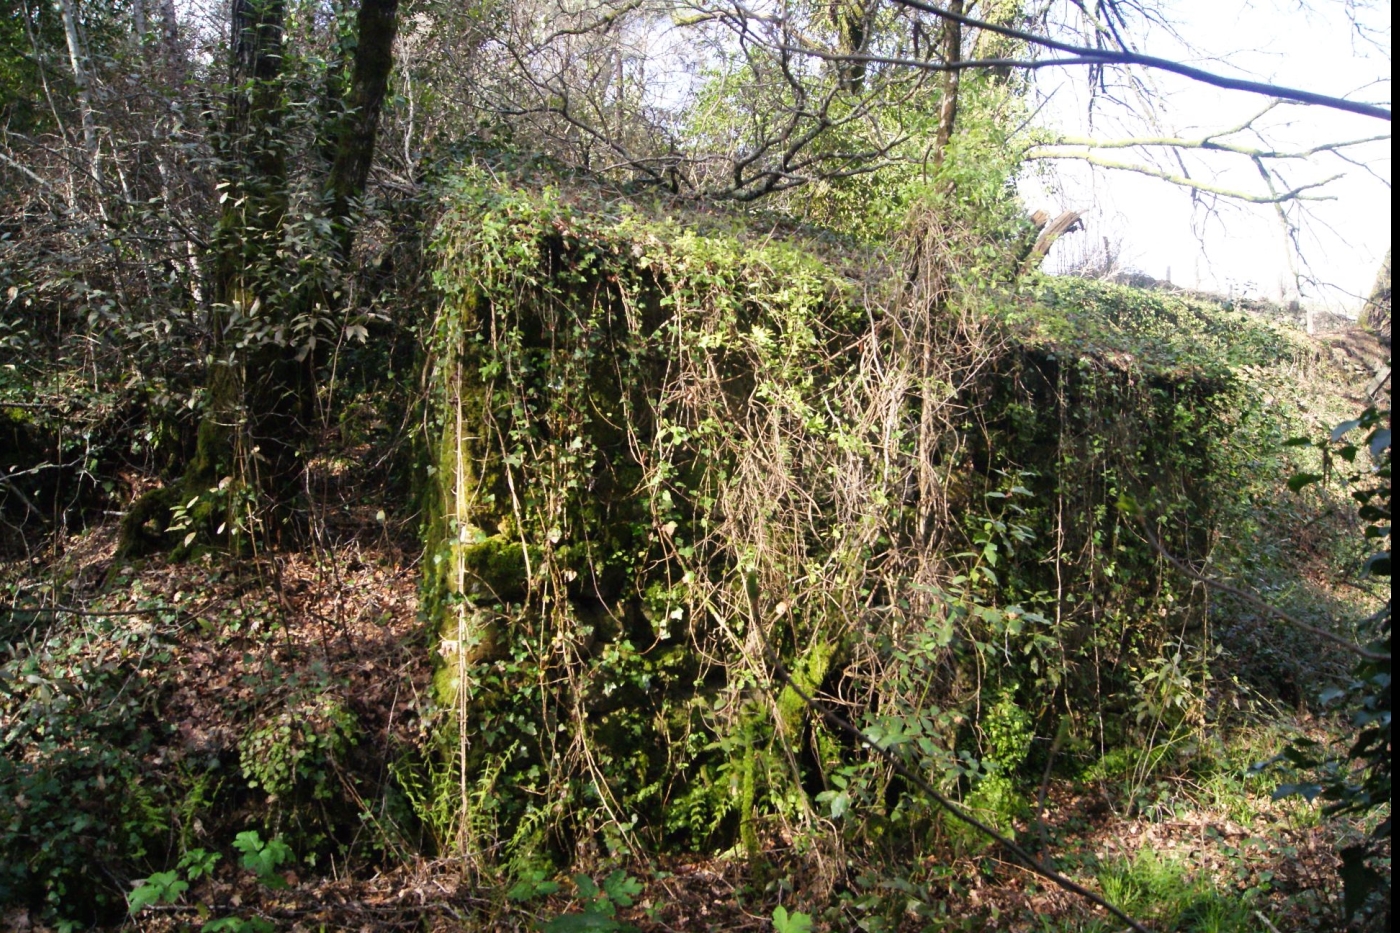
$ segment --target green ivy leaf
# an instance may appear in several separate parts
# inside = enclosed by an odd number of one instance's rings
[[[772,917],[775,933],[810,933],[813,927],[813,922],[811,916],[798,911],[789,912],[784,906],[778,905],[774,910]]]

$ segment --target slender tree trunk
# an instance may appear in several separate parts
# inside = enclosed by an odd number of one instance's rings
[[[222,145],[222,210],[216,238],[212,290],[211,337],[214,347],[210,384],[211,410],[199,438],[210,446],[194,463],[197,472],[219,464],[215,484],[230,476],[233,488],[255,491],[262,499],[256,515],[270,527],[247,530],[252,534],[277,536],[290,515],[301,475],[301,450],[310,425],[309,410],[314,381],[309,362],[276,331],[291,320],[294,303],[288,295],[280,257],[288,193],[286,159],[282,136],[285,95],[282,77],[284,0],[233,0],[233,41],[230,96]],[[229,525],[249,521],[247,513],[228,516]]]
[[[173,0],[140,0],[140,5],[154,4],[157,17],[154,26],[147,24],[155,33],[166,92],[170,95],[167,105],[167,115],[156,121],[155,130],[157,142],[154,147],[163,203],[170,209],[174,207],[178,164],[172,155],[176,148],[170,144],[172,134],[180,119],[179,109],[175,104],[184,96],[188,69],[187,51],[180,45],[177,15]],[[183,240],[185,267],[195,308],[202,309],[206,306],[201,285],[201,263],[196,244],[173,223],[169,234],[174,241]]]
[[[173,0],[157,0],[159,17],[157,34],[161,58],[167,73],[167,79],[171,88],[182,88],[187,76],[188,66],[186,51],[180,41],[177,13]]]
[[[99,149],[88,74],[80,35],[78,29],[78,18],[75,0],[60,0],[60,13],[76,89],[88,172],[95,183],[99,178]]]
[[[251,313],[253,304],[262,305],[259,285],[271,276],[286,205],[286,164],[280,136],[284,103],[281,77],[283,0],[233,0],[230,88],[223,130],[218,140],[221,210],[214,245],[213,300],[216,306],[210,329],[217,352],[230,322]]]
[[[357,20],[358,40],[351,86],[340,128],[327,186],[330,202],[330,213],[337,237],[338,261],[348,263],[354,235],[353,202],[364,195],[375,147],[379,120],[393,63],[392,54],[396,33],[399,0],[361,0]]]
[[[943,166],[956,123],[960,85],[960,72],[953,67],[944,72],[942,80],[942,97],[938,127],[935,139],[934,164],[936,169]],[[962,24],[948,18],[944,23],[944,61],[951,66],[961,62]],[[964,11],[964,0],[950,0],[948,8],[954,15],[962,15]]]

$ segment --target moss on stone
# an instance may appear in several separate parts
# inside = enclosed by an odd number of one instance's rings
[[[503,602],[519,602],[526,593],[530,566],[539,567],[542,554],[538,548],[527,548],[518,540],[511,541],[499,534],[490,536],[476,543],[459,545],[461,563],[465,573],[466,593],[474,597]]]
[[[809,698],[814,696],[830,671],[838,644],[832,641],[819,640],[813,644],[799,661],[793,664],[789,672],[792,683],[783,687],[778,700],[779,718],[785,735],[790,742],[796,741],[801,734],[803,724],[808,712],[807,704],[794,686]]]
[[[172,520],[173,509],[184,501],[181,497],[184,488],[177,486],[166,486],[151,490],[137,498],[128,508],[120,523],[118,541],[117,556],[122,559],[139,557],[173,549],[177,544],[167,532]]]
[[[634,832],[685,846],[734,845],[757,859],[765,816],[814,791],[812,766],[831,774],[860,755],[814,722],[803,698],[829,684],[871,619],[864,657],[944,620],[969,640],[1004,615],[998,599],[1059,591],[1031,542],[1062,532],[1064,552],[1090,554],[1073,588],[1103,567],[1128,580],[1109,597],[1126,601],[1161,585],[1151,554],[1124,545],[1112,504],[1131,476],[1187,491],[1216,472],[1208,456],[1224,395],[1239,385],[1221,374],[1246,357],[1218,352],[1230,329],[1202,322],[1210,359],[1184,361],[1177,306],[1066,286],[1048,287],[1040,302],[1064,312],[1043,322],[1027,303],[974,294],[966,310],[998,336],[986,344],[942,343],[933,320],[900,337],[899,295],[860,299],[874,279],[847,278],[822,248],[696,218],[676,221],[620,199],[501,185],[468,172],[439,232],[441,310],[432,336],[431,469],[426,485],[424,612],[440,649],[435,695],[457,718],[444,717],[444,748],[469,735],[463,786],[491,785],[495,837],[523,846],[615,841],[617,813],[636,816]],[[735,618],[746,618],[736,581],[744,576],[809,607],[784,650],[793,680],[772,703],[752,702],[754,654]],[[917,339],[954,373],[972,355],[979,375],[929,391],[880,339]],[[954,579],[979,552],[1002,561],[947,600],[958,604],[945,620],[913,606],[937,579]],[[927,650],[947,652],[938,688],[954,702],[975,688],[950,636]],[[946,391],[955,419],[929,439],[907,432]],[[743,487],[765,469],[785,471],[770,502]],[[1253,359],[1288,350],[1286,341],[1267,333],[1244,347]],[[868,397],[875,347],[895,375]],[[1084,308],[1101,317],[1088,344],[1074,342]],[[888,407],[890,431],[875,441],[867,418]],[[1138,357],[1162,346],[1164,365],[1146,369]],[[890,685],[871,685],[873,709],[884,707]],[[1103,432],[1113,422],[1133,446]],[[1075,676],[1069,661],[1053,677]]]

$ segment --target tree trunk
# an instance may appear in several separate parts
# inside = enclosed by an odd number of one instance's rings
[[[219,539],[239,532],[245,540],[280,538],[295,516],[294,505],[304,483],[304,449],[313,423],[316,388],[314,338],[299,346],[287,338],[300,317],[332,302],[318,285],[294,286],[282,266],[283,219],[288,207],[288,176],[281,132],[286,102],[282,75],[284,0],[233,0],[231,73],[226,118],[219,142],[221,212],[212,248],[209,375],[205,416],[199,429],[196,452],[180,483],[134,505],[124,523],[122,548],[129,553],[172,545],[179,551],[200,538]],[[358,39],[347,109],[332,118],[335,144],[326,183],[324,208],[332,224],[335,267],[347,271],[356,227],[355,202],[364,194],[391,68],[399,0],[362,0],[358,13]]]
[[[220,152],[221,215],[215,237],[210,336],[212,346],[208,412],[199,434],[199,447],[186,482],[200,487],[250,490],[271,496],[269,514],[279,523],[290,503],[299,443],[306,427],[297,417],[297,401],[310,384],[287,359],[292,349],[272,339],[267,331],[285,318],[278,256],[287,201],[287,170],[281,135],[285,102],[282,72],[284,0],[233,0],[230,90]],[[247,517],[224,507],[226,527],[234,530]]]
[[[836,0],[831,7],[831,20],[837,31],[838,49],[845,56],[858,56],[866,54],[870,24],[869,20],[871,11],[863,0]],[[854,94],[860,94],[863,89],[867,63],[859,60],[848,60],[837,64],[838,79],[842,89]]]
[[[392,51],[396,35],[399,0],[361,0],[357,21],[358,40],[351,88],[346,104],[348,108],[341,119],[336,148],[327,187],[330,200],[330,213],[337,237],[338,261],[348,263],[354,235],[353,202],[364,195],[374,152],[379,119],[392,67]]]
[[[936,169],[941,169],[955,128],[960,86],[960,72],[955,68],[951,67],[943,73],[942,88],[942,97],[938,127],[935,139],[934,164]],[[962,31],[961,22],[947,18],[944,22],[944,46],[943,55],[945,63],[951,66],[961,62]],[[962,15],[964,11],[964,0],[950,0],[949,9],[954,15]]]
[[[277,426],[262,395],[287,396],[265,385],[268,375],[281,374],[275,360],[286,348],[249,345],[249,334],[277,313],[275,265],[286,201],[286,168],[279,138],[283,105],[281,70],[284,8],[281,0],[233,0],[231,20],[231,69],[224,125],[215,142],[219,162],[220,213],[211,248],[211,308],[208,319],[209,365],[205,412],[198,431],[195,455],[178,484],[158,490],[136,502],[123,520],[120,550],[131,555],[173,545],[179,554],[196,541],[266,530],[252,528],[246,493],[266,490],[295,454],[295,434],[282,433],[265,448],[255,440]]]
[[[90,85],[85,61],[86,57],[78,30],[78,16],[74,0],[60,0],[60,11],[71,68],[73,73],[87,163],[86,168],[93,181],[97,182],[99,174],[99,152],[94,113],[92,106]]]

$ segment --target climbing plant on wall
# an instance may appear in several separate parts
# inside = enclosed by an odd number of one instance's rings
[[[428,495],[426,603],[438,634],[440,734],[454,806],[435,808],[441,842],[521,870],[564,853],[738,847],[754,859],[777,834],[828,847],[851,835],[882,843],[894,824],[940,832],[932,811],[866,753],[813,719],[795,690],[774,688],[768,644],[804,692],[815,693],[957,793],[1018,818],[1027,748],[1012,752],[1000,724],[1051,734],[1089,683],[1117,682],[1128,704],[1112,729],[1081,721],[1097,742],[1171,744],[1204,715],[1209,639],[1187,637],[1209,621],[1206,597],[1165,579],[1155,554],[1117,515],[1120,494],[1155,489],[1165,536],[1184,554],[1204,557],[1233,501],[1210,484],[1251,428],[1238,339],[1202,348],[1199,336],[1220,322],[1192,307],[1149,302],[1124,321],[1093,307],[1099,293],[1017,286],[1015,242],[950,229],[936,289],[893,273],[881,256],[793,227],[763,229],[722,213],[677,218],[609,191],[504,183],[468,168],[452,188],[436,240],[441,307],[433,336],[432,475]],[[1101,323],[1088,341],[1063,339],[1053,318],[1080,313]],[[1283,334],[1245,327],[1258,353],[1292,353]],[[1180,643],[1171,677],[1149,663]]]

